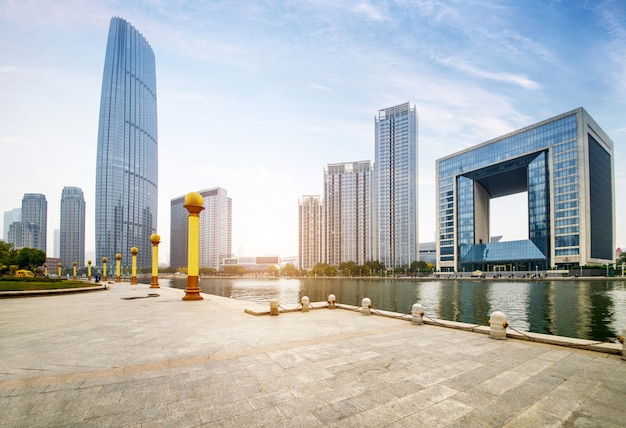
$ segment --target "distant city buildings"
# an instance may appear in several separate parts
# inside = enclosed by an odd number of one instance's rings
[[[224,259],[232,257],[232,200],[228,197],[225,189],[218,187],[197,192],[203,197],[204,210],[200,214],[200,233],[199,268],[205,267],[219,269]],[[188,263],[188,211],[184,208],[185,195],[171,200],[170,233],[170,267],[186,267]]]
[[[407,103],[379,110],[378,115],[375,119],[375,208],[376,260],[382,263],[387,269],[406,268],[419,259],[418,222],[418,195],[417,180],[418,154],[417,139],[418,129],[416,108]]]
[[[16,222],[21,222],[21,207],[19,208],[15,208],[9,211],[4,211],[3,222],[3,239],[7,242],[12,242],[9,237],[9,229],[11,225]]]
[[[9,226],[8,237],[7,242],[12,243],[16,249],[27,247],[39,249],[46,252],[47,228],[47,201],[45,195],[32,193],[28,193],[23,195],[21,211],[21,221],[14,221]]]
[[[298,207],[298,265],[300,269],[310,269],[317,263],[322,262],[322,236],[323,214],[322,198],[318,195],[304,195],[299,202]]]
[[[375,162],[372,167],[371,161],[349,162],[329,164],[324,172],[324,196],[304,196],[299,204],[298,262],[300,269],[310,269],[317,263],[323,262],[334,266],[351,261],[358,265],[371,261],[380,261],[387,269],[407,268],[420,257],[418,233],[417,154],[417,114],[415,106],[406,103],[380,110],[375,120]],[[429,250],[429,257],[434,257]]]
[[[437,160],[437,266],[440,271],[540,271],[552,268],[568,269],[576,265],[598,265],[613,263],[615,242],[613,159],[613,142],[582,107],[571,111]],[[490,242],[490,199],[522,192],[528,192],[528,239],[510,242]]]
[[[142,34],[126,21],[115,16],[110,23],[106,52],[102,86],[98,135],[96,176],[95,213],[96,259],[101,260],[104,256],[113,261],[117,253],[122,254],[122,265],[129,266],[131,262],[130,249],[136,246],[139,250],[137,261],[138,267],[151,266],[151,234],[156,233],[157,222],[158,154],[156,81],[155,60],[153,50]]]
[[[60,241],[59,245],[60,259],[63,266],[71,266],[75,261],[79,267],[85,265],[85,202],[82,189],[75,187],[64,187],[62,191],[60,214]]]
[[[321,261],[336,266],[343,262],[352,261],[359,265],[372,260],[373,237],[372,222],[373,193],[372,168],[371,161],[365,161],[329,164],[324,172],[323,223],[323,255]]]

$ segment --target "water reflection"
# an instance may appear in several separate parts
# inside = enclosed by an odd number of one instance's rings
[[[626,327],[626,284],[621,281],[559,281],[499,282],[463,280],[453,281],[416,281],[356,279],[282,279],[202,279],[198,286],[206,293],[263,303],[276,298],[283,307],[295,307],[306,294],[312,302],[326,301],[329,294],[335,294],[339,303],[360,306],[363,297],[371,298],[373,307],[405,314],[410,313],[412,305],[418,301],[424,306],[426,315],[432,318],[487,325],[490,314],[497,310],[504,312],[511,326],[521,331],[527,331],[603,341],[612,340]],[[162,285],[186,289],[186,279],[180,280],[160,280]]]

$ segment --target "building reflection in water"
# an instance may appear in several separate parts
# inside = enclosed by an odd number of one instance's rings
[[[505,282],[462,280],[427,281],[360,279],[337,278],[333,279],[265,279],[247,278],[243,279],[201,279],[199,286],[203,292],[265,304],[275,297],[283,307],[296,307],[304,295],[308,296],[311,302],[325,302],[329,294],[335,294],[338,303],[360,306],[364,296],[371,299],[373,308],[407,314],[411,312],[412,305],[417,302],[423,305],[426,315],[433,318],[483,325],[487,325],[491,313],[497,310],[505,313],[510,326],[520,331],[527,331],[602,341],[611,340],[618,336],[626,325],[626,283],[619,281],[547,281]],[[170,286],[184,289],[187,282],[183,280],[170,280]]]

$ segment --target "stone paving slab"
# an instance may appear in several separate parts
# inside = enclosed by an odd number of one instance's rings
[[[518,340],[494,340],[483,334],[428,325],[416,326],[405,320],[363,315],[356,311],[320,309],[269,316],[254,316],[243,311],[263,312],[266,308],[250,303],[206,294],[199,302],[182,302],[182,290],[121,283],[99,292],[0,300],[0,427],[108,426],[157,427],[213,426],[228,427],[314,427],[318,426],[363,427],[449,426],[453,427],[622,426],[626,418],[626,363],[619,356]]]

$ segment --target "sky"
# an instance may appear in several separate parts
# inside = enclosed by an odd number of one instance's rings
[[[43,193],[48,201],[48,255],[53,255],[53,230],[59,228],[60,197],[64,186],[80,187],[86,196],[86,251],[94,252],[96,150],[101,85],[109,23],[113,15],[126,19],[147,38],[156,56],[159,160],[159,200],[158,223],[160,262],[169,261],[170,200],[188,193],[216,187],[226,188],[233,205],[233,252],[239,256],[297,256],[298,201],[303,195],[322,195],[324,168],[331,163],[374,160],[374,120],[379,110],[409,101],[418,110],[419,182],[419,242],[434,241],[436,227],[435,160],[518,129],[583,106],[614,141],[616,246],[626,247],[626,198],[621,197],[626,179],[626,8],[621,0],[575,1],[400,0],[375,2],[339,0],[277,1],[273,0],[209,1],[157,0],[118,1],[64,0],[0,0],[0,213],[20,207],[24,193]],[[492,200],[491,233],[509,240],[528,238],[523,194]]]

